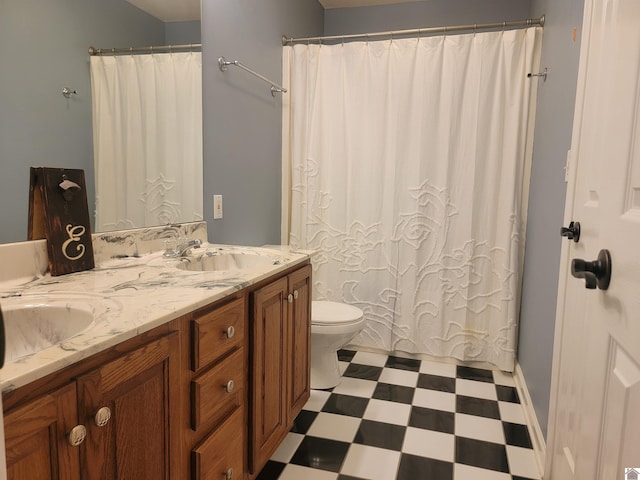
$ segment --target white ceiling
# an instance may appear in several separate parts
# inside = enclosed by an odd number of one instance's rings
[[[411,2],[420,1],[426,1],[424,0],[318,0],[322,5],[325,9],[334,8],[342,8],[355,7],[370,6],[388,4]]]
[[[165,22],[188,21],[200,20],[201,16],[201,9],[200,0],[126,0],[131,4],[153,16]]]
[[[201,20],[201,0],[126,0],[130,3],[153,16],[165,22]],[[341,8],[369,6],[417,1],[426,1],[424,0],[318,0],[321,5],[326,9],[333,8]]]

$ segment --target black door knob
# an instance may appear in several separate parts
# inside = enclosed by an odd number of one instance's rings
[[[566,237],[570,240],[572,240],[577,243],[580,237],[580,223],[571,221],[568,227],[561,227],[561,236]]]
[[[586,282],[586,289],[594,289],[597,287],[602,290],[607,290],[609,286],[611,277],[611,256],[608,250],[604,249],[599,252],[598,259],[594,261],[586,261],[582,259],[572,259],[571,274],[577,278],[584,278]]]

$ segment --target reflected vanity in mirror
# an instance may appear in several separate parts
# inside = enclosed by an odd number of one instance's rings
[[[26,241],[27,233],[29,169],[33,165],[84,169],[86,175],[89,208],[92,218],[95,210],[96,180],[94,165],[94,127],[89,45],[102,48],[156,46],[200,43],[199,1],[195,0],[196,13],[184,11],[191,1],[171,2],[157,2],[149,0],[82,0],[53,0],[46,2],[34,0],[10,0],[0,5],[0,57],[3,67],[0,76],[0,159],[2,166],[0,181],[0,243]],[[160,198],[165,190],[170,190],[173,180],[156,173],[147,175],[144,180],[155,181],[155,191],[146,194],[140,186],[130,186],[131,172],[105,166],[99,173],[101,178],[111,179],[118,195]],[[127,223],[103,222],[101,226],[92,225],[93,232],[201,219],[192,207],[177,216],[172,212]],[[121,128],[124,139],[129,142],[134,139],[148,150],[169,148],[154,141],[167,134],[154,132],[155,139],[124,124]],[[202,170],[197,168],[185,172],[194,188],[202,189]],[[179,3],[180,11],[167,14],[156,9],[160,3]],[[181,166],[183,153],[178,147],[172,147],[169,163]],[[125,163],[130,168],[133,162],[130,155]],[[64,96],[63,87],[75,93]],[[120,147],[114,157],[123,157]],[[102,202],[111,206],[112,200]],[[201,156],[201,142],[198,147]],[[131,96],[126,103],[133,101]]]

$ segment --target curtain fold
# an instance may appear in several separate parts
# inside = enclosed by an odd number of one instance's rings
[[[296,248],[319,249],[314,264],[314,298],[344,301],[364,309],[367,326],[353,342],[362,346],[490,363],[512,372],[515,358],[520,284],[533,125],[534,93],[526,73],[538,70],[541,28],[371,42],[285,47],[285,78],[292,92],[285,114],[287,129],[283,149],[290,175],[290,202],[282,215],[290,222],[289,243]]]
[[[95,56],[90,59],[93,111],[94,157],[96,192],[96,231],[114,230],[203,219],[202,150],[202,64],[200,51],[183,53],[113,56]]]

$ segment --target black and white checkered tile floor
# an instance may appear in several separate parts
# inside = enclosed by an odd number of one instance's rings
[[[341,368],[344,372],[342,382],[331,391],[312,390],[311,398],[297,418],[294,426],[259,476],[258,480],[518,480],[540,478],[522,408],[511,376],[504,373],[428,361],[407,359],[375,353],[340,350],[339,355]]]

